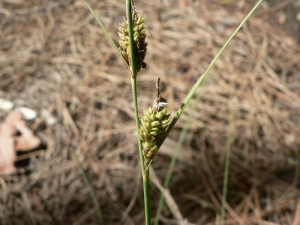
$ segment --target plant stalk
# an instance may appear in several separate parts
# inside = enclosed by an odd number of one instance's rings
[[[140,163],[142,171],[143,186],[144,192],[144,199],[145,217],[146,225],[150,225],[151,224],[150,215],[150,204],[149,185],[149,168],[146,169],[145,167],[143,153],[141,140],[139,137],[139,131],[140,123],[138,113],[137,94],[136,84],[136,80],[133,76],[131,79],[132,85],[132,91],[134,102],[134,107],[136,123],[136,128],[138,132],[138,143],[140,159]]]
[[[148,169],[143,171],[143,180],[144,194],[144,198],[145,216],[145,224],[147,225],[151,225],[150,208],[150,200],[149,183],[149,167]]]
[[[129,41],[130,51],[130,64],[131,76],[132,92],[134,104],[134,108],[136,124],[136,128],[138,135],[138,145],[140,158],[140,162],[142,173],[143,182],[144,196],[145,219],[145,223],[146,225],[150,225],[151,224],[150,213],[150,207],[149,184],[149,169],[146,169],[145,166],[143,154],[142,144],[139,135],[140,122],[139,117],[138,111],[137,92],[137,87],[136,83],[137,73],[135,55],[135,46],[133,34],[132,8],[132,4],[131,0],[126,0],[126,13],[128,24]]]

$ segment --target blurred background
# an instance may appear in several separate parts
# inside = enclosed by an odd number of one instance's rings
[[[27,121],[28,126],[42,141],[42,148],[19,155],[16,160],[17,173],[0,176],[0,224],[8,225],[29,224],[99,224],[96,211],[73,152],[76,150],[96,194],[106,224],[144,224],[143,195],[131,92],[130,73],[117,53],[110,45],[83,0],[1,0],[0,5],[0,98],[13,103],[15,107],[26,107],[36,112],[36,117]],[[160,193],[158,188],[163,182],[183,126],[191,112],[192,105],[196,103],[196,109],[179,155],[169,189],[173,202],[164,205],[159,224],[217,224],[220,218],[225,155],[227,142],[231,139],[231,158],[225,224],[279,225],[300,225],[300,219],[300,110],[300,5],[298,1],[264,1],[255,13],[237,34],[218,61],[204,87],[200,88],[200,102],[193,99],[156,156],[151,170],[151,214],[154,218]],[[200,75],[204,73],[213,58],[240,22],[257,1],[250,0],[230,1],[212,0],[135,0],[137,11],[145,17],[148,47],[146,59],[147,67],[138,74],[138,96],[140,114],[151,105],[156,97],[155,83],[157,76],[161,77],[162,96],[168,100],[171,117],[175,115],[183,100]],[[117,43],[118,27],[125,15],[125,0],[89,0],[90,4]],[[10,110],[0,109],[0,117],[2,121]],[[179,211],[175,214],[171,208],[178,207]]]

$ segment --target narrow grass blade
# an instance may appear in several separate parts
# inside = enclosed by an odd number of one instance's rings
[[[228,186],[229,171],[230,163],[231,148],[232,138],[232,133],[233,117],[233,113],[231,109],[230,110],[229,127],[227,141],[226,149],[225,166],[224,179],[223,183],[222,198],[222,207],[221,211],[220,224],[222,225],[224,224],[225,216],[226,203]]]
[[[103,30],[106,37],[110,43],[115,49],[121,57],[125,63],[126,67],[127,65],[127,64],[122,55],[117,46],[113,40],[111,36],[99,18],[94,11],[90,6],[86,0],[84,0],[85,3],[89,9],[93,16],[95,18],[99,25],[102,29]]]
[[[184,111],[187,105],[191,99],[194,95],[197,89],[203,82],[208,76],[210,72],[213,68],[216,62],[225,49],[236,34],[243,25],[246,22],[263,0],[259,0],[255,6],[252,9],[246,16],[239,25],[226,42],[212,61],[205,73],[202,75],[200,77],[190,91],[184,100],[181,106],[171,123],[166,133],[166,135],[164,139],[158,144],[158,148],[161,146],[165,139],[176,123]]]
[[[185,139],[187,132],[188,129],[191,122],[192,116],[194,115],[196,107],[197,106],[201,96],[202,90],[200,90],[200,91],[197,95],[190,114],[189,114],[188,118],[185,123],[182,131],[181,131],[179,139],[177,143],[176,148],[173,154],[168,170],[164,183],[164,188],[168,188],[173,172],[178,156],[182,146],[183,142]],[[164,202],[164,198],[162,194],[161,193],[160,197],[157,210],[156,213],[154,225],[158,225],[160,217]]]
[[[90,182],[89,181],[85,171],[79,158],[75,150],[73,150],[73,153],[79,166],[80,171],[82,175],[84,181],[87,187],[88,187],[89,193],[91,197],[99,220],[99,224],[103,225],[105,224],[104,221],[100,207],[98,203],[97,198]]]

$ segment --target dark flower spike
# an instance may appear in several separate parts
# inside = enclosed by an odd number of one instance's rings
[[[135,7],[133,7],[132,10],[133,29],[134,45],[136,61],[136,66],[137,72],[139,72],[141,68],[146,68],[146,64],[144,61],[147,52],[147,48],[146,35],[144,24],[144,19],[141,15],[136,12]],[[128,26],[128,22],[127,18],[124,18],[124,22],[120,24],[118,33],[120,38],[119,42],[120,46],[120,50],[123,57],[128,65],[130,65],[130,54],[129,41]]]

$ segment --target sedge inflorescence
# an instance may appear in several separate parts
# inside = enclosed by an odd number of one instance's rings
[[[161,140],[165,137],[167,129],[169,125],[169,121],[170,113],[168,113],[167,101],[160,96],[159,87],[159,77],[158,79],[157,87],[158,91],[157,93],[158,97],[154,102],[153,106],[144,111],[144,115],[141,119],[141,124],[139,132],[139,135],[142,141],[144,161],[145,161],[145,166],[149,166],[153,158],[158,150],[158,145]]]
[[[135,55],[137,72],[139,72],[141,68],[145,68],[147,66],[144,62],[145,57],[147,52],[147,48],[146,35],[144,24],[145,20],[144,17],[137,13],[133,7],[132,13],[133,29]],[[128,65],[130,65],[130,52],[129,39],[128,26],[128,22],[127,18],[124,18],[124,22],[120,24],[118,33],[120,38],[119,42],[120,46],[120,50],[123,57]]]
[[[139,132],[139,136],[142,142],[144,162],[148,168],[150,164],[166,134],[167,129],[169,125],[169,119],[170,115],[168,112],[167,101],[161,97],[159,89],[159,84],[160,78],[158,78],[156,86],[157,90],[157,97],[154,102],[153,106],[144,111],[144,114],[140,121],[141,122]],[[136,71],[139,72],[141,69],[146,67],[144,60],[147,52],[147,48],[146,35],[144,23],[144,17],[137,13],[133,6],[132,10],[133,40]],[[120,38],[119,42],[120,46],[119,48],[122,55],[124,59],[128,66],[130,66],[132,62],[130,51],[131,51],[130,44],[129,29],[128,22],[128,18],[124,18],[124,21],[120,24],[118,33]]]

